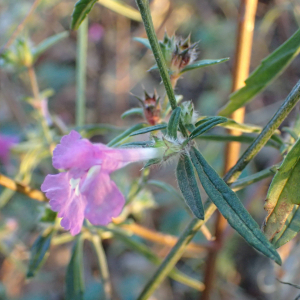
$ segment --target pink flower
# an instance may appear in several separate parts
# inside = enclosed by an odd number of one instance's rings
[[[90,27],[88,31],[88,35],[90,40],[94,42],[99,42],[101,39],[104,33],[104,29],[100,24],[94,23],[90,26]]]
[[[88,139],[82,139],[79,133],[75,131],[71,131],[68,135],[64,136],[53,152],[53,166],[57,169],[65,169],[68,171],[54,175],[47,175],[41,187],[42,190],[50,200],[50,205],[53,210],[58,212],[58,217],[62,218],[61,225],[73,235],[78,234],[81,230],[84,218],[88,219],[93,225],[106,225],[111,222],[112,217],[116,217],[120,214],[125,203],[125,198],[119,190],[114,182],[110,179],[110,173],[126,165],[131,162],[150,159],[159,156],[160,151],[152,148],[117,149],[108,147],[102,144],[92,144]]]
[[[16,137],[12,137],[8,136],[0,135],[0,159],[4,165],[8,165],[9,162],[10,150],[13,145],[16,144],[18,139]]]

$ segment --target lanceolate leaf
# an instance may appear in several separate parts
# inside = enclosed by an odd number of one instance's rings
[[[52,36],[46,39],[36,46],[33,50],[33,55],[35,61],[41,54],[42,54],[51,47],[63,39],[69,36],[69,32],[67,31],[65,31],[58,34]]]
[[[179,187],[186,202],[189,207],[193,213],[196,217],[202,220],[204,219],[204,211],[202,202],[194,172],[192,163],[190,159],[187,155],[182,155],[179,160],[177,167],[176,174]]]
[[[146,184],[153,185],[162,189],[166,191],[172,195],[180,199],[183,199],[181,195],[178,193],[174,187],[164,182],[156,180],[149,180]]]
[[[188,71],[192,70],[209,66],[225,62],[229,60],[229,58],[224,58],[220,59],[214,59],[216,60],[210,59],[202,60],[194,62],[194,63],[187,66],[181,71],[181,74]]]
[[[111,147],[116,145],[116,144],[121,142],[123,140],[127,138],[131,135],[131,133],[136,131],[142,128],[147,128],[148,125],[144,123],[139,123],[135,125],[126,130],[122,133],[109,142],[107,145]]]
[[[117,13],[135,21],[139,21],[138,22],[142,21],[142,19],[139,11],[133,7],[127,4],[126,1],[116,0],[98,0],[98,4],[99,3],[103,6]]]
[[[191,158],[197,172],[202,185],[207,194],[222,214],[228,221],[231,226],[251,245],[256,249],[275,261],[279,264],[281,264],[281,260],[273,245],[269,242],[259,228],[258,224],[254,220],[244,207],[237,196],[220,177],[213,168],[209,165],[196,148],[192,147],[190,152]]]
[[[278,76],[282,73],[292,60],[299,54],[300,50],[300,29],[284,43],[271,54],[263,60],[259,67],[251,74],[245,82],[246,84],[243,88],[230,95],[230,100],[226,106],[220,111],[219,115],[226,116],[230,115],[233,112],[244,105],[265,88]]]
[[[251,143],[255,140],[256,136],[240,135],[239,136],[224,134],[226,135],[214,134],[210,135],[206,134],[204,135],[198,136],[197,139],[205,140],[209,140],[219,142],[228,142],[233,141],[241,143],[247,143],[247,144]],[[280,150],[281,144],[278,143],[271,139],[266,143],[265,147],[266,146],[272,147]]]
[[[223,117],[213,117],[211,118],[194,129],[190,135],[191,140],[192,139],[204,133],[210,129],[214,127],[219,124],[223,123],[227,121],[227,118]]]
[[[66,277],[66,289],[65,300],[84,300],[84,291],[83,268],[83,240],[80,235],[77,239],[73,248],[71,259],[67,268]]]
[[[151,159],[147,162],[146,163],[144,166],[144,168],[147,168],[155,164],[159,164],[161,161],[161,159],[157,158],[153,159]]]
[[[153,141],[139,141],[135,142],[125,143],[120,146],[120,148],[126,148],[143,147],[149,147],[153,146]]]
[[[46,232],[42,235],[39,236],[34,243],[31,248],[30,255],[30,259],[28,268],[27,277],[34,277],[36,273],[40,268],[47,258],[49,254],[49,250],[54,230],[49,230],[51,231]]]
[[[300,231],[300,208],[296,204],[292,212],[288,217],[285,224],[280,232],[273,238],[272,243],[276,249],[282,246],[294,238]]]
[[[123,119],[129,116],[136,115],[142,116],[143,114],[143,109],[141,108],[134,108],[130,109],[124,112],[121,116],[122,120]]]
[[[146,133],[158,130],[161,130],[167,128],[167,124],[156,124],[158,125],[151,126],[135,131],[134,132],[129,135],[132,136],[133,136]]]
[[[78,29],[80,25],[84,20],[93,7],[97,0],[79,0],[75,5],[74,10],[72,14],[72,16],[71,29],[76,30]]]
[[[270,239],[272,239],[276,233],[282,229],[288,216],[291,212],[295,204],[299,205],[300,203],[299,183],[300,177],[300,140],[299,138],[286,156],[273,179],[268,192],[265,208],[268,213],[264,230],[266,235]]]
[[[245,133],[260,133],[262,129],[261,127],[252,125],[239,123],[231,119],[227,119],[227,122],[219,124],[219,126],[223,127],[227,129],[235,129]],[[213,117],[200,117],[195,125],[198,126],[204,122],[205,121]]]
[[[133,37],[133,40],[138,42],[142,44],[147,48],[151,50],[151,46],[148,39],[146,38],[135,37],[134,39]]]
[[[168,124],[167,131],[169,136],[175,139],[177,139],[177,132],[180,119],[181,109],[180,107],[176,107],[178,108],[174,109],[172,113]]]

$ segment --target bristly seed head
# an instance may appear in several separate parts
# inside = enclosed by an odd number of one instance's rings
[[[144,92],[144,97],[142,98],[136,97],[140,102],[143,108],[144,112],[144,116],[147,121],[150,125],[154,125],[158,124],[161,119],[161,112],[159,99],[160,99],[157,95],[156,90],[151,97],[145,90]]]
[[[190,35],[185,39],[180,37],[172,36],[170,38],[166,32],[162,41],[159,41],[161,49],[163,53],[166,62],[172,77],[178,77],[183,68],[195,61],[197,56],[196,47],[198,43],[191,44]]]

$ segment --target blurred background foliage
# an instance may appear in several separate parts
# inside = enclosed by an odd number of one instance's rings
[[[146,72],[154,63],[153,55],[143,45],[133,40],[133,37],[145,37],[144,28],[138,20],[140,16],[133,10],[120,10],[126,16],[116,13],[104,0],[96,4],[89,16],[89,35],[88,39],[86,124],[104,123],[114,125],[88,135],[95,141],[107,143],[122,129],[139,121],[138,117],[120,118],[121,114],[129,108],[138,106],[138,101],[132,94],[141,96],[144,89],[151,94],[157,89],[159,95],[163,96],[163,91],[157,71]],[[44,206],[22,195],[1,188],[0,239],[0,299],[27,300],[49,300],[64,299],[64,279],[72,248],[71,237],[62,232],[52,243],[50,254],[44,266],[33,279],[26,279],[29,250],[36,238],[46,227],[45,223],[39,221],[45,212]],[[279,283],[276,279],[298,283],[300,279],[300,268],[298,239],[294,240],[281,249],[281,256],[288,257],[282,269],[277,269],[265,258],[259,255],[247,245],[228,227],[225,234],[227,240],[217,263],[218,278],[211,299],[293,299],[297,294],[297,289]],[[239,0],[209,0],[152,0],[151,5],[154,22],[159,38],[163,38],[164,32],[185,37],[190,34],[193,42],[198,41],[198,59],[214,59],[234,56]],[[74,128],[76,88],[75,79],[77,32],[71,32],[68,36],[42,54],[35,64],[37,76],[41,91],[51,89],[47,96],[51,115],[59,117],[68,128]],[[300,3],[296,0],[261,0],[258,4],[251,63],[251,70],[258,66],[260,61],[289,38],[300,27]],[[143,226],[157,232],[178,236],[184,229],[190,218],[180,198],[150,184],[135,197],[131,211],[132,219]],[[120,238],[111,239],[109,235],[102,242],[106,253],[113,286],[113,299],[134,300],[155,269],[155,266]],[[226,63],[186,73],[178,83],[176,93],[184,96],[184,100],[192,100],[200,116],[213,115],[228,101],[231,85],[232,59]],[[0,133],[22,137],[26,128],[29,136],[33,125],[32,108],[25,99],[32,95],[25,70],[0,69]],[[75,0],[42,0],[19,36],[29,40],[33,47],[49,37],[69,29]],[[299,56],[279,78],[247,106],[246,123],[265,125],[300,77]],[[14,154],[10,167],[1,167],[3,172],[38,189],[46,173],[54,171],[49,167],[50,158],[37,148],[21,156]],[[208,248],[212,239],[206,230],[214,227],[213,217],[203,231],[198,233],[194,241],[197,247],[192,251],[187,250],[177,266],[181,271],[201,281]],[[0,0],[0,45],[4,45],[31,8],[33,1]],[[97,258],[90,244],[85,243],[83,260],[86,286],[85,300],[103,299],[103,287],[100,281]],[[270,178],[251,186],[240,192],[245,205],[260,224],[264,217],[263,205]],[[199,299],[199,292],[168,278],[150,299]],[[222,171],[224,143],[209,141],[200,141],[199,146],[203,154],[216,170]],[[266,146],[246,170],[245,174],[261,170],[278,162],[281,154],[275,149]],[[129,194],[138,175],[142,165],[133,165],[114,173],[114,179],[125,195]],[[170,244],[151,240],[145,235],[141,238],[131,227],[128,231],[133,241],[140,242],[162,259],[169,252]],[[171,163],[151,168],[150,180],[162,180],[177,189],[174,173],[175,166]],[[293,125],[295,118],[291,114],[283,126]],[[134,1],[127,0],[126,4],[136,9]],[[216,132],[223,133],[224,129],[217,128]]]

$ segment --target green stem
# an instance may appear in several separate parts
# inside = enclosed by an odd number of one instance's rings
[[[92,238],[92,242],[98,259],[99,267],[101,273],[103,285],[104,287],[105,296],[105,300],[111,300],[112,298],[112,289],[110,279],[109,271],[105,254],[100,237],[96,234],[93,234]]]
[[[77,54],[76,63],[77,67],[76,74],[77,89],[76,104],[76,126],[83,126],[85,122],[86,99],[85,95],[86,89],[86,67],[87,55],[88,33],[88,17],[82,23],[79,29],[79,33],[77,45]]]
[[[184,252],[185,248],[200,228],[210,217],[216,209],[215,205],[208,199],[205,204],[205,220],[200,220],[193,218],[172,249],[145,287],[138,298],[138,300],[147,300],[150,296],[170,272],[181,257]],[[225,175],[224,179],[227,183],[232,182],[237,179],[241,172],[267,142],[284,119],[286,118],[300,98],[300,80],[295,86],[276,113],[264,128],[261,133],[253,142],[245,152],[234,167]]]
[[[153,54],[155,58],[161,77],[166,90],[167,95],[169,99],[170,104],[173,110],[177,107],[177,103],[176,99],[170,78],[167,66],[160,47],[154,28],[150,10],[149,1],[147,0],[136,0],[137,5],[140,11],[149,42],[151,46]],[[183,135],[187,138],[187,133],[185,128],[180,121],[179,127]]]

